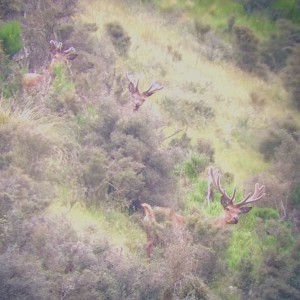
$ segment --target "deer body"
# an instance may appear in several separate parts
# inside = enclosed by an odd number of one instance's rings
[[[127,73],[126,74],[126,78],[128,79],[129,83],[128,88],[131,95],[134,100],[134,106],[133,111],[138,111],[141,105],[145,102],[146,98],[150,97],[152,95],[157,91],[163,89],[164,87],[156,82],[153,82],[146,91],[142,92],[139,91],[139,79],[135,82],[131,76]]]
[[[212,222],[212,225],[218,227],[224,227],[231,224],[236,224],[239,222],[240,214],[248,212],[253,208],[245,205],[258,201],[265,195],[264,192],[265,186],[260,186],[257,182],[255,185],[254,193],[248,194],[243,200],[238,203],[233,202],[236,192],[235,188],[231,198],[221,186],[220,182],[221,176],[218,169],[212,168],[209,171],[211,176],[210,180],[218,191],[221,193],[221,203],[224,209],[224,214],[220,217]],[[150,258],[152,254],[153,248],[158,238],[157,232],[155,227],[160,221],[162,219],[171,225],[172,230],[178,232],[183,229],[186,222],[184,217],[178,214],[170,208],[156,207],[158,206],[152,208],[149,204],[143,203],[141,205],[144,211],[144,222],[148,225],[146,226],[147,242],[146,249],[148,257]]]
[[[22,85],[25,90],[31,90],[38,89],[44,86],[50,82],[54,75],[55,68],[61,65],[68,64],[69,61],[74,59],[78,56],[76,55],[74,47],[71,47],[66,50],[62,50],[62,44],[63,43],[51,40],[50,43],[50,56],[51,60],[47,67],[40,73],[27,73],[23,75],[22,80]]]
[[[153,207],[146,203],[142,203],[141,205],[144,211],[144,216],[143,220],[144,226],[146,233],[147,239],[146,250],[148,258],[152,256],[153,249],[155,245],[159,239],[159,233],[162,229],[164,224],[172,228],[173,232],[177,232],[184,228],[185,222],[184,217],[176,213],[173,209],[165,207],[161,207],[157,206]]]

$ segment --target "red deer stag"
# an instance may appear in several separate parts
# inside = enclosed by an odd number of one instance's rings
[[[55,68],[63,64],[68,64],[68,62],[75,59],[79,55],[75,51],[75,47],[71,47],[65,50],[62,49],[63,43],[52,40],[50,42],[50,62],[46,68],[40,73],[27,73],[23,75],[22,80],[22,85],[25,90],[31,90],[38,89],[48,84],[54,75]]]
[[[221,203],[225,211],[224,215],[219,218],[213,222],[213,225],[220,227],[224,226],[228,224],[238,224],[240,214],[249,212],[253,207],[243,206],[257,201],[261,199],[265,194],[265,185],[260,186],[257,182],[255,185],[254,193],[249,193],[243,200],[236,204],[233,202],[236,194],[236,188],[235,188],[231,197],[227,194],[225,190],[221,186],[220,179],[221,181],[221,175],[218,169],[214,168],[210,168],[210,172],[212,181],[215,187],[221,194]]]
[[[255,185],[254,193],[249,193],[243,200],[238,203],[234,204],[233,200],[234,200],[236,194],[236,190],[235,188],[231,198],[221,186],[220,179],[221,181],[221,176],[219,170],[215,168],[210,168],[209,171],[210,175],[210,179],[215,187],[221,194],[221,203],[225,211],[224,215],[212,222],[212,224],[217,227],[222,227],[231,224],[238,224],[240,214],[249,212],[252,208],[246,205],[260,200],[265,194],[265,186],[260,186],[257,182]],[[158,242],[159,238],[157,232],[162,220],[170,224],[174,232],[179,232],[183,229],[186,222],[184,217],[178,214],[173,210],[169,208],[165,208],[156,206],[152,208],[149,204],[143,203],[141,205],[144,212],[144,218],[143,220],[147,237],[147,241],[146,250],[148,258],[151,258],[154,246]]]
[[[147,90],[141,93],[139,90],[139,79],[135,82],[132,77],[127,72],[126,75],[127,80],[128,78],[129,83],[128,88],[130,93],[134,100],[134,106],[133,111],[138,111],[141,105],[145,102],[146,98],[150,97],[152,95],[157,91],[162,89],[165,87],[155,82],[153,82]]]

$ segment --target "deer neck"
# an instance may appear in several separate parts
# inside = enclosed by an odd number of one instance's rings
[[[224,216],[220,216],[222,217],[215,219],[217,220],[214,220],[212,224],[214,225],[212,226],[219,227],[225,227],[228,223],[226,219],[226,218],[225,214]]]

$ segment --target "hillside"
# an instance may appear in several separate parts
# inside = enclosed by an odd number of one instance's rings
[[[27,0],[23,3],[1,1],[0,44],[0,173],[0,299],[298,299],[300,295],[299,285],[300,159],[300,118],[298,90],[300,72],[298,68],[300,33],[298,13],[293,1],[176,1],[137,1],[105,0],[97,1],[73,0],[36,2]],[[207,203],[208,167],[218,167],[223,176],[221,181],[229,195],[237,188],[237,202],[254,189],[256,181],[265,186],[265,196],[255,203],[251,211],[241,215],[238,224],[216,227],[213,222],[224,213],[216,189]],[[184,216],[185,228],[175,232],[171,227],[173,220],[163,224],[157,221],[150,228],[143,218],[140,203],[160,206]],[[135,112],[125,73],[134,80],[140,78],[140,90],[145,91],[154,80],[165,87],[152,94]],[[149,227],[150,239],[155,236],[150,259],[144,248],[149,250]]]

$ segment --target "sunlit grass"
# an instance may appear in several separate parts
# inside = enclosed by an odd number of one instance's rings
[[[72,226],[79,236],[83,237],[87,235],[92,236],[93,239],[108,240],[109,244],[113,246],[123,247],[125,249],[133,252],[138,250],[145,242],[145,233],[140,227],[129,219],[128,215],[114,209],[110,210],[103,210],[99,208],[89,208],[77,201],[71,208],[70,202],[72,202],[73,192],[68,186],[60,186],[57,190],[57,198],[49,208],[49,212],[52,213],[64,215],[70,222]]]
[[[5,105],[7,104],[5,100],[1,98],[0,99],[0,125],[3,125],[7,123],[11,120],[11,110]]]

